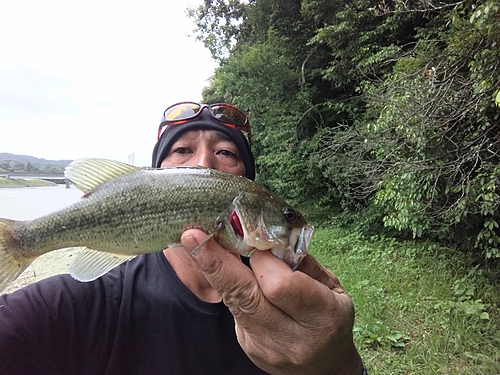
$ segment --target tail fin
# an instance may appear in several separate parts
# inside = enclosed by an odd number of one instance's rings
[[[10,229],[16,222],[12,220],[4,219],[0,219],[0,292],[3,290],[23,272],[33,260],[32,258],[19,260],[15,256],[15,248],[11,247],[14,241]]]

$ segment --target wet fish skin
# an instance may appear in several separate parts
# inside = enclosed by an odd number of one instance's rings
[[[37,257],[47,252],[61,248],[83,246],[88,248],[80,253],[70,267],[71,275],[80,281],[90,281],[100,276],[122,262],[138,254],[156,252],[179,242],[182,232],[191,228],[200,229],[210,234],[226,248],[244,253],[257,249],[262,250],[270,249],[292,267],[296,267],[307,251],[314,229],[308,225],[301,214],[266,189],[244,177],[206,168],[170,168],[158,170],[144,170],[122,163],[99,159],[85,159],[74,162],[67,170],[65,175],[86,194],[80,201],[54,213],[24,222],[0,219],[0,292],[13,280]],[[235,232],[230,217],[233,212],[238,216],[243,238]]]

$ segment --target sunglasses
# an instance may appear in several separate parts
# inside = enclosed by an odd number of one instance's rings
[[[166,126],[179,125],[190,122],[200,116],[202,112],[206,107],[209,110],[210,116],[216,121],[226,126],[244,131],[247,133],[249,143],[251,146],[251,132],[249,120],[243,112],[234,106],[223,103],[211,104],[211,105],[192,102],[180,102],[168,107],[164,112],[163,117],[158,130],[158,140]]]

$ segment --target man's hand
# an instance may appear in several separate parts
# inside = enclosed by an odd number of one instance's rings
[[[322,266],[310,255],[304,258],[297,271],[292,271],[288,265],[276,257],[269,251],[255,251],[250,260],[251,269],[244,265],[238,257],[221,247],[217,242],[210,240],[202,247],[199,255],[194,258],[212,287],[217,290],[234,316],[238,341],[251,360],[265,371],[274,374],[321,374],[358,375],[362,373],[361,359],[354,345],[352,335],[354,312],[352,301],[342,288],[336,276]],[[187,230],[180,239],[185,249],[190,253],[207,235],[198,230]]]

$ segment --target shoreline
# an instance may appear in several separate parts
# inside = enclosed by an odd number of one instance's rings
[[[15,179],[3,177],[0,177],[0,188],[13,188],[34,187],[55,186],[59,185],[56,183],[44,180],[34,179]]]

